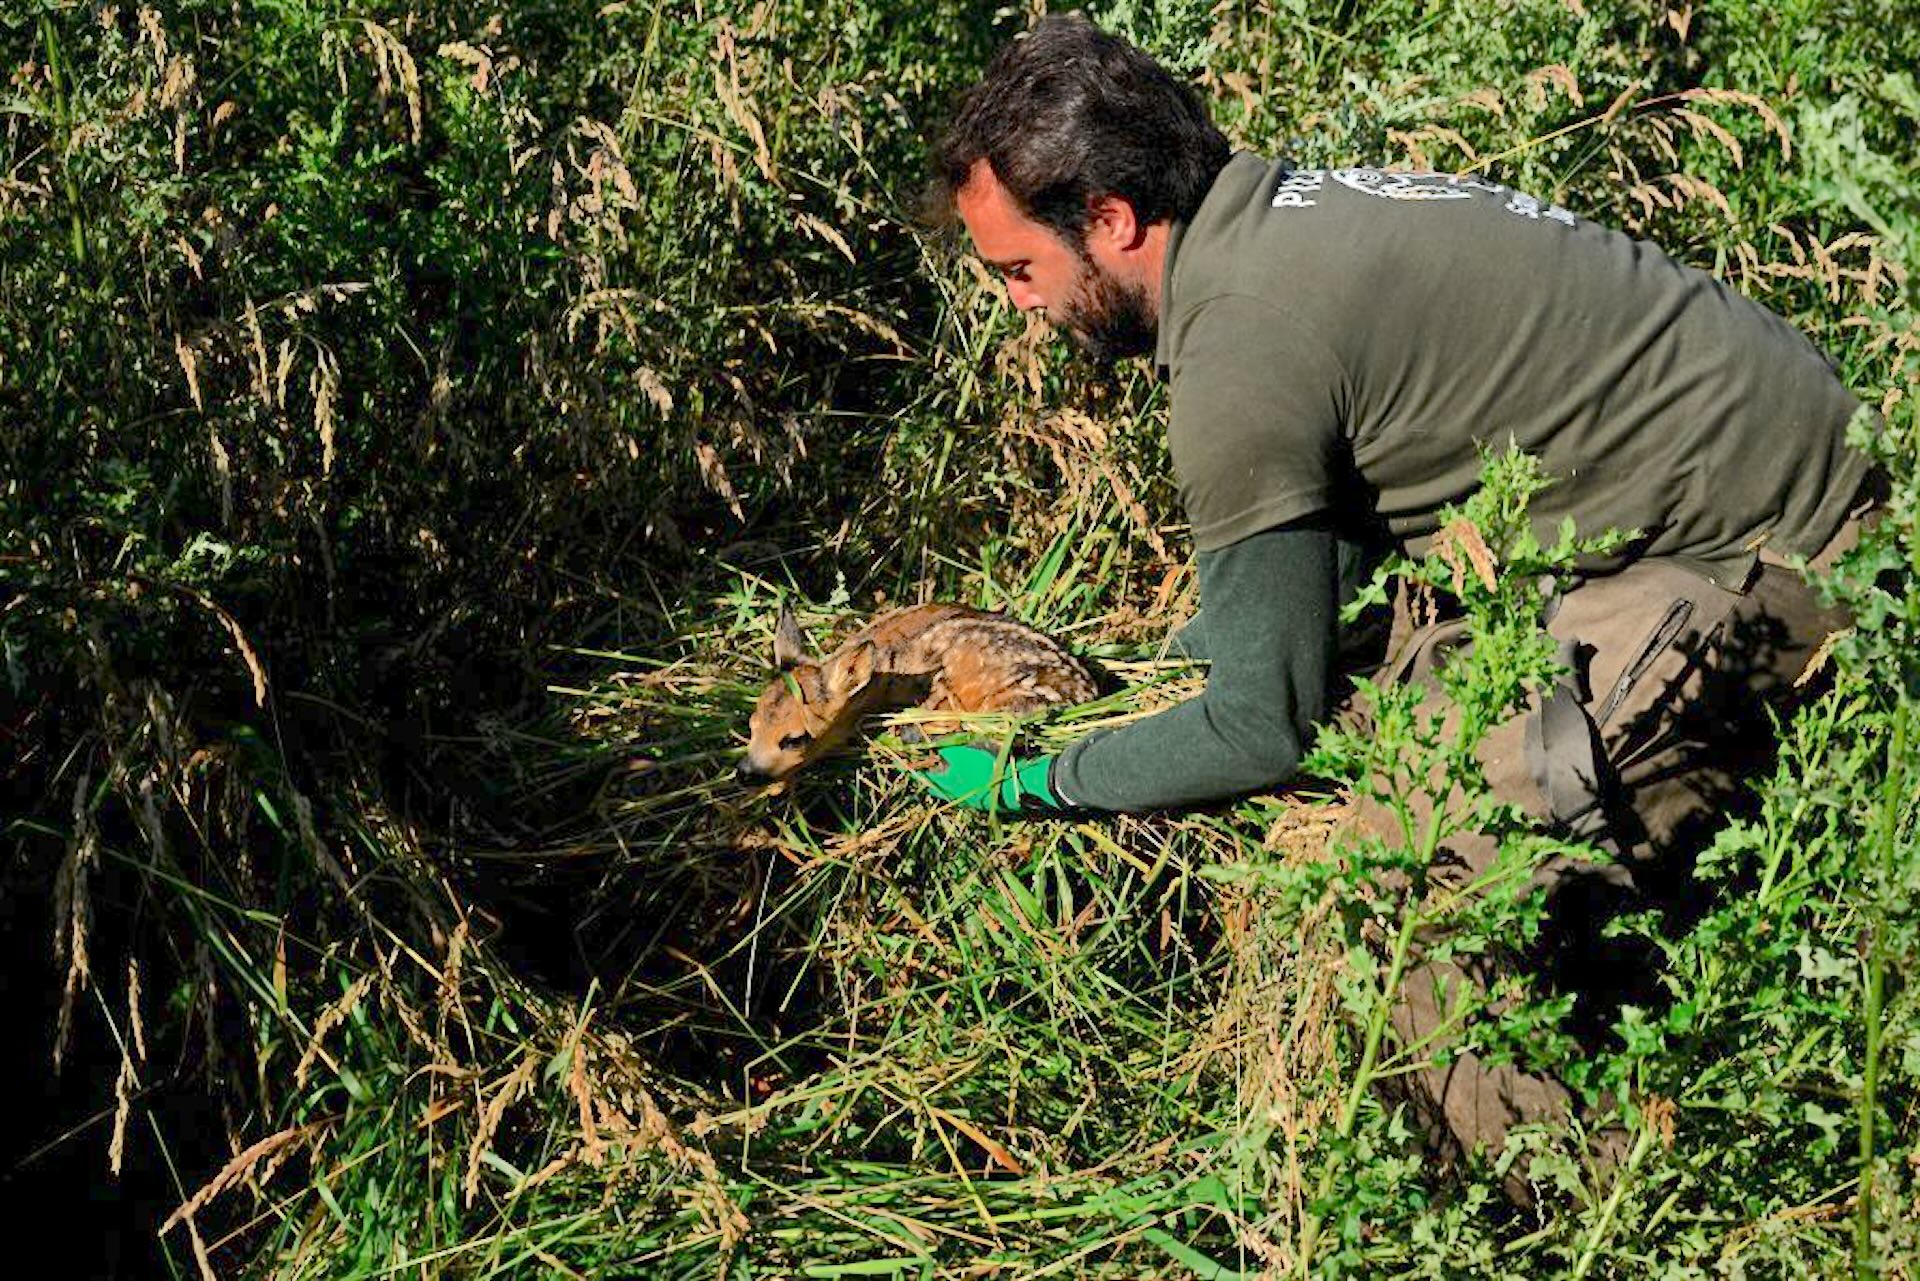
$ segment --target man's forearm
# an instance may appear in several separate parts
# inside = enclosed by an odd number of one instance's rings
[[[1103,810],[1134,812],[1205,802],[1281,784],[1293,775],[1303,748],[1298,731],[1280,722],[1236,724],[1235,709],[1222,709],[1203,695],[1120,730],[1094,734],[1070,747],[1054,762],[1052,783],[1056,795],[1073,806]]]

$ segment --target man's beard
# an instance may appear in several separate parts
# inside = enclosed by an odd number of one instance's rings
[[[1068,331],[1086,354],[1101,365],[1113,365],[1123,358],[1147,354],[1156,348],[1157,322],[1151,298],[1143,285],[1123,282],[1102,271],[1082,249],[1081,254],[1082,269],[1071,294],[1049,317]]]

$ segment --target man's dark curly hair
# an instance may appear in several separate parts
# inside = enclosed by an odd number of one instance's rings
[[[1048,16],[993,57],[982,80],[966,94],[934,152],[930,212],[941,221],[951,220],[954,197],[983,158],[1023,212],[1075,244],[1083,238],[1091,202],[1110,194],[1128,200],[1142,224],[1173,218],[1189,221],[1231,153],[1227,139],[1211,122],[1199,93],[1127,41],[1098,29],[1083,16]]]

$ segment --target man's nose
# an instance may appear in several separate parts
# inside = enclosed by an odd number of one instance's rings
[[[1009,281],[1007,285],[1009,298],[1017,309],[1024,312],[1043,306],[1040,297],[1030,284],[1017,281]]]

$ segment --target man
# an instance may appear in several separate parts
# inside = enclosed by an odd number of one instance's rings
[[[1548,626],[1583,663],[1592,693],[1569,695],[1546,722],[1497,734],[1488,777],[1502,795],[1620,852],[1616,881],[1681,841],[1690,822],[1723,806],[1766,735],[1765,701],[1785,699],[1809,657],[1843,619],[1822,611],[1788,559],[1829,560],[1850,542],[1873,485],[1867,460],[1844,442],[1857,402],[1803,335],[1733,290],[1627,237],[1489,180],[1357,170],[1303,171],[1231,150],[1194,92],[1136,49],[1077,18],[1049,18],[997,55],[936,148],[937,190],[1021,309],[1040,309],[1099,357],[1150,354],[1171,384],[1169,447],[1195,541],[1202,610],[1195,649],[1212,664],[1203,696],[997,774],[991,752],[955,746],[926,781],[947,798],[1009,812],[1154,810],[1285,784],[1330,706],[1343,584],[1370,541],[1382,533],[1416,555],[1433,539],[1441,509],[1474,491],[1485,443],[1534,453],[1554,482],[1530,513],[1546,531],[1570,516],[1582,532],[1638,531],[1620,555],[1587,565]],[[1500,1145],[1511,1123],[1566,1115],[1564,1089],[1463,1055],[1420,1083],[1429,1120],[1461,1146]],[[1435,986],[1467,977],[1449,966],[1417,971],[1395,1023],[1414,1039],[1439,1020]],[[1421,680],[1448,632],[1397,620],[1392,675]],[[1450,852],[1468,875],[1492,856],[1469,839]]]

